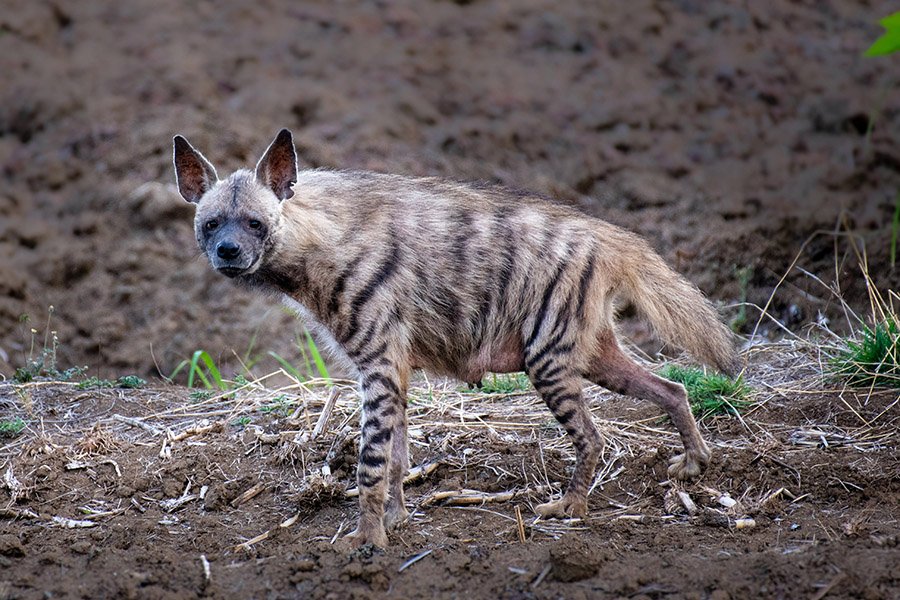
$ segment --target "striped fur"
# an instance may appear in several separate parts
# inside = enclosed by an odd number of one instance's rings
[[[213,266],[240,283],[281,296],[326,337],[336,356],[357,371],[363,398],[358,483],[361,491],[359,528],[350,536],[354,544],[387,544],[386,529],[407,517],[401,482],[407,470],[406,391],[411,369],[419,368],[476,384],[486,372],[524,371],[575,445],[577,460],[572,480],[561,499],[536,507],[544,517],[583,515],[602,444],[581,392],[584,378],[617,392],[651,400],[666,410],[681,436],[686,451],[670,464],[671,476],[685,478],[699,475],[711,456],[698,431],[681,386],[660,379],[632,361],[616,342],[613,320],[617,305],[632,301],[664,340],[683,347],[698,360],[729,373],[738,367],[731,336],[710,304],[695,287],[670,269],[644,240],[615,226],[543,200],[490,187],[371,173],[316,170],[297,173],[291,134],[284,129],[266,152],[255,172],[239,170],[220,182],[208,162],[182,138],[176,137],[175,162],[179,185],[186,199],[197,202],[196,229],[198,242]],[[240,248],[238,257],[224,256],[223,248]]]

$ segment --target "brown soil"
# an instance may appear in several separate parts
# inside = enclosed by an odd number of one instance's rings
[[[705,3],[691,2],[590,3],[571,1],[401,2],[355,7],[293,2],[188,4],[169,0],[114,3],[10,0],[0,16],[0,306],[0,374],[24,363],[31,347],[30,326],[44,322],[52,304],[63,366],[90,365],[103,375],[167,373],[198,347],[234,365],[231,348],[274,365],[265,350],[296,358],[288,331],[297,329],[292,319],[263,300],[237,292],[198,258],[190,225],[192,209],[175,193],[170,159],[172,134],[185,133],[224,171],[253,163],[278,127],[294,129],[303,164],[488,180],[540,192],[640,232],[714,298],[731,305],[742,297],[737,268],[748,268],[747,300],[762,306],[808,235],[839,228],[839,211],[848,210],[847,224],[867,242],[870,270],[881,287],[897,287],[898,273],[887,268],[892,211],[900,179],[900,117],[893,93],[899,79],[890,59],[863,59],[860,53],[878,33],[878,10],[850,2]],[[794,329],[816,320],[819,313],[844,321],[829,291],[796,270],[776,297],[771,313]],[[825,234],[804,249],[798,264],[830,283],[839,260],[844,297],[864,314],[865,288],[852,257]],[[871,136],[865,136],[869,114],[877,118]]]
[[[565,435],[533,394],[473,396],[448,385],[412,388],[411,425],[414,464],[440,463],[436,472],[406,487],[414,518],[395,534],[386,552],[366,547],[352,553],[334,538],[352,528],[357,506],[343,492],[352,481],[357,431],[343,427],[358,406],[351,393],[339,402],[323,438],[296,443],[320,414],[326,390],[241,391],[234,399],[190,400],[180,387],[141,391],[83,390],[58,384],[0,385],[0,410],[26,400],[33,426],[0,451],[0,597],[257,598],[425,598],[822,598],[897,598],[900,591],[900,462],[897,409],[883,413],[897,395],[815,392],[821,382],[811,355],[780,344],[755,355],[747,377],[757,390],[758,406],[739,421],[729,417],[707,417],[702,427],[716,454],[712,465],[699,481],[679,486],[665,479],[666,460],[677,448],[675,437],[654,409],[594,389],[595,418],[608,439],[599,484],[590,497],[590,518],[566,522],[537,520],[531,507],[549,494],[540,485],[558,490],[573,462]],[[430,501],[433,493],[464,488],[485,493],[522,492],[511,500],[457,508]],[[676,495],[686,491],[698,508],[690,515]],[[518,540],[515,509],[521,508],[526,541]],[[123,422],[118,416],[142,418],[143,429]],[[724,493],[738,503],[728,509],[717,501]],[[60,517],[91,525],[69,529]],[[262,492],[242,502],[238,498],[253,488]]]
[[[866,285],[843,233],[851,230],[867,250],[869,272],[881,289],[900,289],[900,271],[889,268],[890,227],[900,176],[900,136],[896,60],[861,58],[887,8],[847,2],[582,2],[566,0],[390,2],[357,6],[327,2],[78,2],[6,0],[0,20],[0,380],[28,361],[57,332],[57,366],[91,365],[91,375],[167,374],[199,347],[231,370],[237,353],[258,375],[275,369],[269,350],[298,363],[295,320],[264,299],[243,294],[210,270],[194,248],[190,208],[172,187],[171,136],[183,132],[224,171],[252,164],[279,127],[292,127],[303,165],[487,180],[538,192],[644,234],[667,259],[725,307],[743,298],[762,307],[797,254],[799,264],[774,296],[769,314],[793,331],[827,317],[835,330],[845,327],[845,313],[822,283],[836,286],[851,308],[867,314]],[[261,443],[254,427],[273,437],[309,426],[270,409],[271,392],[197,403],[184,389],[82,390],[64,384],[0,385],[0,420],[22,415],[28,431],[0,445],[0,597],[363,597],[898,598],[900,479],[895,396],[840,394],[796,383],[811,374],[809,362],[766,351],[753,360],[761,407],[744,421],[707,419],[705,432],[716,442],[717,460],[701,481],[684,487],[700,508],[694,516],[682,513],[663,474],[674,438],[647,434],[657,413],[620,398],[609,399],[595,410],[610,437],[608,481],[594,491],[587,522],[537,523],[530,508],[544,493],[479,507],[422,506],[386,552],[347,552],[330,540],[350,526],[357,510],[342,488],[352,479],[354,434],[333,421],[328,435],[299,449],[283,440]],[[414,462],[442,461],[436,473],[408,488],[414,503],[441,489],[469,488],[491,493],[561,484],[571,466],[569,448],[538,401],[526,396],[527,426],[517,431],[508,399],[479,399],[441,413],[422,398]],[[165,438],[110,417],[137,416],[178,433],[199,423],[184,410],[209,418],[215,430],[170,443],[172,456],[160,455]],[[306,404],[313,420],[321,398],[288,389],[288,408]],[[509,426],[475,426],[466,420],[470,414],[503,415]],[[740,503],[730,511],[715,503],[706,487],[729,493]],[[266,490],[236,508],[230,502],[260,481]],[[523,508],[527,542],[517,542],[514,506]],[[94,521],[94,527],[68,529],[52,517]],[[235,546],[272,528],[270,537],[241,550]],[[172,507],[188,485],[199,498]],[[756,527],[736,529],[740,517],[753,517]],[[350,398],[340,412],[355,426]],[[775,337],[780,329],[766,320],[762,333]],[[327,461],[333,478],[313,477]],[[408,558],[432,552],[398,573]],[[745,332],[759,315],[750,307]]]

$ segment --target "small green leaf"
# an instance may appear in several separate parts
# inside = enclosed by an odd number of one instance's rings
[[[870,57],[886,55],[900,50],[900,11],[880,20],[879,23],[885,28],[886,32],[880,37],[868,48],[864,54],[866,57]]]

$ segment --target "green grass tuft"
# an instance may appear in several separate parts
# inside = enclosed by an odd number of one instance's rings
[[[141,378],[135,375],[120,376],[116,381],[116,386],[121,388],[132,389],[138,389],[146,385],[147,382]]]
[[[485,376],[482,381],[480,387],[473,389],[464,388],[461,391],[468,393],[497,394],[509,394],[530,390],[530,382],[526,374],[521,373],[500,374],[490,373]]]
[[[115,387],[115,382],[107,379],[103,379],[93,376],[85,379],[77,384],[78,389],[103,388],[111,388]]]
[[[189,399],[193,402],[200,402],[211,398],[214,394],[213,390],[205,389],[196,389],[191,391],[189,395]]]
[[[197,350],[193,354],[190,360],[185,360],[180,363],[170,375],[168,379],[174,379],[182,370],[187,369],[188,380],[186,386],[190,388],[195,387],[195,381],[199,381],[205,389],[218,389],[224,391],[229,390],[229,385],[223,378],[220,370],[216,365],[212,357],[205,350]]]
[[[863,387],[885,387],[900,388],[900,328],[895,318],[888,318],[884,321],[876,324],[873,328],[865,327],[858,341],[846,340],[846,345],[831,361],[832,375],[852,385]]]
[[[10,438],[15,437],[21,433],[27,425],[23,419],[16,417],[16,418],[0,420],[0,438]]]
[[[659,374],[666,379],[682,384],[686,389],[693,414],[701,419],[707,416],[722,414],[737,414],[751,404],[747,398],[751,389],[744,383],[743,378],[739,377],[735,380],[724,375],[704,373],[700,368],[688,368],[675,365],[668,365],[661,370]]]

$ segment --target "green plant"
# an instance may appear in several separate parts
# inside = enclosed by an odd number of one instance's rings
[[[865,56],[870,57],[886,55],[896,52],[900,49],[900,12],[896,12],[882,19],[878,22],[886,31],[866,50]]]
[[[59,343],[56,331],[51,331],[50,326],[54,309],[52,305],[48,309],[48,315],[42,348],[39,353],[35,356],[35,344],[38,331],[34,328],[30,328],[31,343],[25,366],[16,369],[13,378],[17,383],[26,383],[39,376],[59,377],[59,372],[57,368],[57,352]],[[21,315],[19,321],[24,325],[28,323],[30,319],[27,315]]]
[[[313,362],[320,378],[328,380],[330,377],[328,370],[322,357],[311,335],[308,331],[305,331],[306,344]]]
[[[530,382],[525,373],[519,373],[502,374],[490,373],[483,378],[479,387],[475,389],[463,389],[462,391],[469,393],[500,394],[508,394],[530,390]]]
[[[288,375],[301,382],[307,379],[292,365],[285,359],[273,351],[269,351],[268,355],[275,359],[276,361]]]
[[[143,387],[147,382],[141,378],[135,375],[120,376],[116,381],[116,385],[121,388],[132,389],[137,389]]]
[[[70,381],[74,379],[82,377],[88,371],[88,366],[83,366],[79,367],[72,367],[67,369],[61,373],[59,373],[59,378],[63,381]]]
[[[252,417],[244,415],[238,418],[231,422],[231,425],[237,427],[243,427],[250,424],[252,421]]]
[[[258,411],[264,414],[274,413],[284,415],[290,414],[290,403],[288,398],[285,394],[280,394],[273,399],[270,403],[259,407]]]
[[[214,392],[208,389],[197,389],[191,391],[189,395],[190,400],[194,402],[198,402],[209,399],[213,396]]]
[[[95,376],[92,376],[78,383],[77,387],[82,390],[92,388],[111,388],[115,387],[115,382],[107,379],[102,379]]]
[[[12,438],[20,434],[27,425],[23,419],[17,417],[15,418],[0,420],[0,437]]]
[[[891,315],[885,317],[884,321],[877,323],[872,327],[864,327],[861,336],[855,341],[851,339],[845,340],[845,345],[830,362],[832,375],[852,385],[871,387],[891,387],[900,388],[900,327],[895,317]]]
[[[307,380],[313,373],[317,374],[320,379],[331,380],[330,374],[318,348],[314,340],[308,331],[304,331],[303,339],[297,338],[297,346],[305,364],[306,375],[298,368],[294,366],[287,360],[273,351],[269,351],[268,355],[274,359],[287,374],[301,382]]]
[[[662,377],[685,386],[692,412],[700,419],[710,415],[725,414],[737,414],[743,409],[750,405],[748,398],[750,390],[741,377],[733,379],[721,374],[709,374],[698,368],[691,368],[674,365],[667,365],[659,373]]]
[[[199,380],[205,388],[210,389],[218,388],[223,391],[227,391],[229,387],[228,383],[224,380],[219,369],[210,355],[205,350],[197,350],[192,355],[191,360],[184,360],[173,370],[168,379],[174,379],[182,370],[187,369],[187,387],[194,387],[195,380]]]

